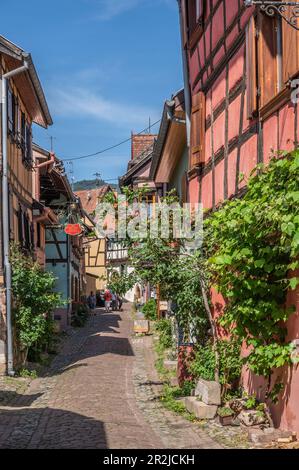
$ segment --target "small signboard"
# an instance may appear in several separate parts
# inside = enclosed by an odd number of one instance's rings
[[[160,301],[159,304],[159,310],[162,311],[168,311],[168,302],[166,301]]]
[[[134,331],[135,333],[144,334],[148,334],[150,330],[149,320],[135,320],[134,323]]]

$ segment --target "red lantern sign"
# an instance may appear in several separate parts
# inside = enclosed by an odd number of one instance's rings
[[[64,230],[66,234],[71,235],[69,236],[73,236],[80,235],[82,232],[82,228],[80,224],[79,223],[75,224],[72,224],[68,223],[65,228]]]

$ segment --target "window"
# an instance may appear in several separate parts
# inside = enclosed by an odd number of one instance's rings
[[[18,240],[20,245],[23,246],[24,239],[23,224],[23,212],[21,207],[19,207],[18,214]]]
[[[21,116],[21,123],[20,140],[20,144],[21,148],[22,158],[23,162],[25,160],[26,146],[26,122],[25,115],[22,111]]]
[[[21,122],[20,143],[21,151],[22,155],[22,159],[25,165],[30,166],[31,166],[32,162],[32,130],[31,125],[26,122],[25,114],[23,112],[21,115]]]
[[[246,31],[246,66],[247,88],[247,118],[255,117],[258,108],[262,108],[270,103],[275,98],[280,99],[291,77],[298,73],[299,69],[299,33],[286,22],[278,16],[274,17],[270,17],[259,11],[256,20],[252,17],[249,22]],[[268,105],[263,111],[269,108]]]
[[[37,223],[36,226],[37,239],[36,244],[37,248],[41,248],[41,224],[39,223]]]
[[[32,131],[31,126],[30,124],[26,124],[26,143],[25,162],[26,164],[31,165],[32,161]]]
[[[8,87],[7,96],[7,112],[8,124],[7,122],[8,128],[8,134],[12,137],[10,138],[14,139],[16,131],[16,121],[17,117],[16,110],[16,99],[11,89],[9,88]]]
[[[203,0],[182,0],[181,5],[183,20],[183,38],[184,46],[186,46],[188,41],[191,48],[195,45],[200,36],[202,32],[203,26],[204,8],[204,4]]]

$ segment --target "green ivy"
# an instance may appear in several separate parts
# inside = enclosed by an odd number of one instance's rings
[[[251,348],[246,361],[252,371],[259,375],[269,376],[274,369],[291,363],[292,344],[286,343],[286,321],[295,308],[286,308],[286,296],[289,289],[296,289],[299,283],[299,278],[292,274],[299,266],[298,258],[299,252],[299,215],[298,211],[299,193],[299,152],[295,150],[292,154],[273,159],[267,167],[259,165],[251,175],[244,198],[226,202],[221,208],[205,220],[205,253],[209,259],[208,268],[212,275],[212,281],[226,301],[225,312],[221,319],[222,325],[232,331]]]

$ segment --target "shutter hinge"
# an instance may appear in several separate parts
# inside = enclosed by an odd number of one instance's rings
[[[258,40],[260,34],[260,30],[257,28],[256,28],[255,32],[255,36]]]
[[[256,94],[259,98],[261,95],[261,89],[259,86],[256,91]]]

